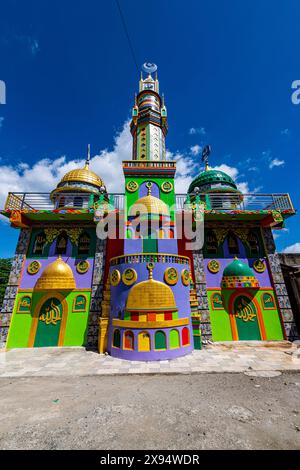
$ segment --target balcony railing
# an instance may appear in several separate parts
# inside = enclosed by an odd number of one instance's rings
[[[276,210],[281,212],[294,210],[289,194],[285,193],[269,194],[263,194],[249,193],[242,196],[232,193],[221,193],[207,194],[199,194],[200,199],[205,202],[205,208],[208,210],[216,210],[229,211],[236,210],[247,211],[264,210],[268,211],[272,210]],[[30,193],[10,192],[6,202],[5,210],[23,210],[28,211],[61,209],[66,208],[88,208],[91,201],[90,194],[76,193],[61,194],[54,203],[50,198],[50,193]],[[110,201],[115,209],[123,211],[125,198],[124,194],[110,194]],[[176,210],[183,210],[187,196],[179,193],[176,197]]]

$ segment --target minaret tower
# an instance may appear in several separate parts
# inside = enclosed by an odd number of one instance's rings
[[[164,97],[159,96],[159,83],[157,77],[157,66],[152,63],[145,63],[142,68],[141,77],[139,83],[139,92],[135,99],[135,103],[132,112],[131,132],[133,137],[133,160],[150,161],[161,161],[166,160],[165,138],[168,129],[167,122],[167,111],[164,102]],[[143,77],[143,71],[147,74],[146,78]]]

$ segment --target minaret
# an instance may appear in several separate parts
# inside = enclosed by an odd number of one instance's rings
[[[150,63],[145,63],[142,68],[141,77],[139,83],[139,92],[135,99],[135,103],[132,112],[131,132],[133,137],[133,160],[152,161],[162,161],[166,160],[165,138],[168,129],[167,122],[167,111],[164,102],[164,97],[159,96],[159,84],[157,76],[157,65]],[[147,74],[144,79],[143,72]]]

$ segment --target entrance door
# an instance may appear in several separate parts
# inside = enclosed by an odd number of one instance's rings
[[[150,351],[150,336],[148,332],[140,332],[138,336],[138,351]]]
[[[257,310],[254,304],[248,296],[241,295],[236,297],[233,303],[233,311],[232,313],[235,320],[238,336],[237,340],[261,340],[261,336],[260,331],[257,314],[258,314]]]
[[[38,315],[38,323],[34,343],[34,347],[41,347],[58,346],[59,337],[62,319],[63,311],[61,303],[57,298],[53,297],[45,301],[45,302],[42,306]]]

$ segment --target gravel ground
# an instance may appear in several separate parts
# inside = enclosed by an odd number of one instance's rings
[[[46,377],[0,378],[0,449],[169,449],[300,449],[300,372],[291,372],[271,377],[260,377],[237,374],[156,375],[144,376]]]

